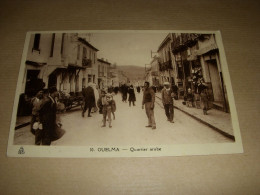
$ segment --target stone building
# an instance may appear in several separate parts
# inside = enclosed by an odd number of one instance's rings
[[[172,35],[172,53],[174,54],[177,73],[178,87],[183,89],[184,95],[189,87],[195,92],[199,82],[202,81],[207,84],[210,94],[210,100],[211,104],[210,106],[223,111],[229,112],[228,100],[226,90],[224,79],[222,73],[222,66],[220,60],[219,52],[216,40],[214,34],[196,34],[186,33],[178,34],[176,33]]]
[[[30,96],[34,96],[41,87],[47,88],[55,85],[59,91],[63,91],[72,94],[81,92],[83,86],[86,86],[90,82],[97,83],[97,52],[98,50],[84,39],[80,37],[75,33],[45,33],[37,34],[37,33],[31,35],[28,47],[23,85],[21,94],[22,92]]]
[[[102,59],[98,59],[98,84],[99,88],[107,88],[110,84],[110,70],[111,62],[110,64],[107,60],[106,62],[102,57]]]
[[[164,40],[162,42],[159,47],[157,51],[158,53],[158,58],[157,58],[159,65],[159,72],[160,78],[159,80],[161,85],[165,82],[170,82],[171,84],[175,83],[175,79],[174,78],[175,75],[174,70],[174,59],[173,57],[171,45],[172,41],[172,34],[168,34]]]

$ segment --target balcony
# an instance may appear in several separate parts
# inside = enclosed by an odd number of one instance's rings
[[[98,76],[100,77],[104,77],[105,75],[105,73],[103,72],[98,72]]]
[[[182,34],[183,43],[188,46],[191,47],[195,45],[197,41],[202,35],[203,34],[198,34],[193,33],[189,34]]]
[[[168,61],[160,63],[159,61],[159,70],[161,71],[170,70],[168,69],[173,69],[171,60]]]
[[[179,36],[175,36],[171,45],[172,49],[172,51],[174,54],[178,54],[177,53],[185,50],[189,47],[195,46],[194,45],[198,42],[196,41],[202,37],[202,34],[188,33],[183,33]]]
[[[157,71],[152,71],[151,74],[153,76],[159,76],[159,72]]]
[[[87,68],[91,68],[92,66],[92,60],[85,58],[83,58],[82,61],[82,66]]]

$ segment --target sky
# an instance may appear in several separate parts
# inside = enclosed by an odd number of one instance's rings
[[[109,63],[120,65],[133,65],[145,67],[145,64],[150,64],[151,60],[152,60],[151,55],[151,49],[153,52],[157,52],[159,46],[166,37],[168,33],[164,32],[160,32],[123,32],[91,33],[90,36],[85,36],[86,40],[96,48],[100,51],[97,52],[97,57],[107,59]]]

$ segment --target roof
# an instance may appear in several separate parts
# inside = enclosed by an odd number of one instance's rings
[[[107,63],[106,64],[110,65],[112,64],[102,59],[99,59],[97,60],[103,63]]]
[[[80,42],[93,49],[96,51],[100,51],[96,48],[83,38],[79,37],[78,40]]]
[[[171,40],[170,34],[169,33],[163,41],[158,48],[157,52],[161,50],[167,42]]]

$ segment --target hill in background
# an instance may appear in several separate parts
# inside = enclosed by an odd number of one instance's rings
[[[123,71],[125,76],[126,76],[131,80],[129,81],[139,80],[143,80],[145,76],[145,68],[143,67],[133,65],[129,65],[123,66],[117,65],[117,69]]]

